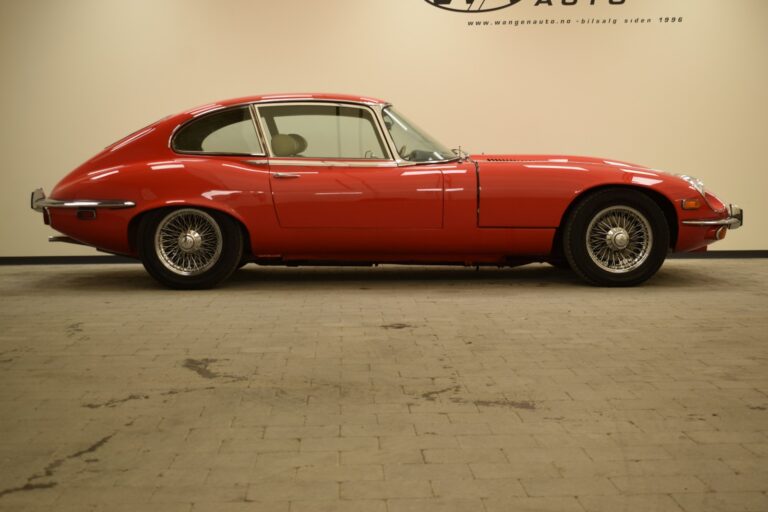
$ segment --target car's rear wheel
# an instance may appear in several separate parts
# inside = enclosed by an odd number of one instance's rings
[[[654,275],[664,262],[669,246],[669,228],[663,211],[651,198],[640,192],[622,189],[607,189],[588,196],[576,208],[566,223],[563,233],[563,244],[565,255],[571,267],[585,280],[598,286],[630,286],[642,283]]]
[[[172,210],[161,210],[147,214],[141,221],[139,229],[139,254],[148,273],[161,283],[171,288],[184,289],[202,289],[214,287],[232,274],[236,269],[241,260],[243,251],[243,240],[239,227],[233,219],[221,213],[194,208],[181,208]]]

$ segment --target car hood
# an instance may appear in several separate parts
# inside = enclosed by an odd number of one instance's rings
[[[533,163],[573,165],[577,164],[590,165],[611,166],[621,168],[628,168],[646,170],[650,170],[645,166],[617,160],[601,158],[569,155],[549,155],[533,154],[529,155],[507,154],[482,154],[480,155],[471,155],[472,159],[478,162],[504,162]],[[653,171],[661,173],[663,171]]]
[[[567,155],[527,155],[505,154],[483,154],[479,155],[471,155],[470,158],[482,166],[489,164],[509,166],[510,171],[522,167],[534,169],[545,169],[564,172],[587,171],[591,174],[605,177],[631,174],[664,181],[682,181],[677,175],[645,166],[623,161],[603,158]]]

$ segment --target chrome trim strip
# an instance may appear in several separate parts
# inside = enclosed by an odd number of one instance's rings
[[[118,209],[132,208],[136,206],[135,202],[124,200],[95,200],[85,199],[63,200],[47,199],[42,187],[32,192],[31,199],[31,208],[38,212],[42,212],[44,208],[95,208]]]
[[[733,226],[739,224],[739,220],[735,218],[725,218],[727,219],[707,220],[688,220],[682,222],[686,225],[701,226]]]
[[[391,168],[399,166],[393,161],[385,161],[353,160],[335,161],[311,159],[303,160],[299,160],[289,159],[285,160],[279,159],[273,159],[269,162],[271,166],[287,166],[310,167],[355,167],[378,168]]]
[[[56,242],[67,243],[78,245],[88,245],[84,243],[70,237],[66,236],[49,236],[48,241],[52,243]]]
[[[314,98],[310,96],[302,96],[295,99],[287,98],[264,99],[247,101],[234,104],[215,110],[217,111],[239,107],[248,106],[254,109],[260,104],[269,105],[283,103],[305,102],[314,103]],[[320,99],[319,101],[333,104],[334,103],[354,105],[358,106],[373,107],[381,104],[377,102],[362,102],[351,100],[339,100],[335,102],[332,100],[326,100]],[[185,112],[190,115],[194,116],[176,125],[171,132],[168,142],[168,148],[173,151],[172,142],[176,132],[184,125],[194,119],[197,119],[192,112]],[[266,148],[265,141],[262,136],[262,147]],[[267,156],[265,154],[254,156]],[[207,155],[209,153],[201,153]]]
[[[685,225],[698,226],[726,226],[730,229],[739,229],[743,224],[743,211],[740,207],[730,204],[727,208],[730,217],[724,219],[704,220],[688,220],[681,222]]]
[[[118,200],[63,200],[45,199],[35,204],[38,206],[44,207],[75,208],[94,208],[121,209],[132,208],[137,205],[132,201]]]
[[[266,138],[265,131],[261,123],[259,114],[257,108],[255,104],[250,104],[249,107],[250,112],[263,153],[261,156],[269,157],[269,149]]]

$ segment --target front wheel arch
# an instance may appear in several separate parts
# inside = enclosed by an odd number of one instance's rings
[[[578,206],[589,197],[595,194],[608,189],[625,190],[642,193],[654,201],[664,214],[669,230],[670,249],[674,250],[677,244],[679,229],[679,221],[677,213],[671,200],[659,192],[652,189],[634,186],[616,185],[607,185],[591,188],[583,191],[573,199],[566,209],[561,217],[559,225],[556,230],[553,243],[552,254],[555,257],[564,257],[562,246],[563,241],[562,237],[564,228],[566,223]]]
[[[572,269],[587,282],[600,286],[633,286],[644,282],[654,275],[664,262],[670,246],[668,222],[662,209],[649,196],[625,188],[613,189],[609,188],[588,196],[578,203],[571,216],[566,219],[563,231],[563,245],[565,256]]]

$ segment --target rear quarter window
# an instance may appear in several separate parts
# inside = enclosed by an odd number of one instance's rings
[[[210,113],[188,122],[180,128],[173,138],[172,149],[177,152],[185,153],[238,155],[263,155],[263,150],[248,106],[243,106]]]

